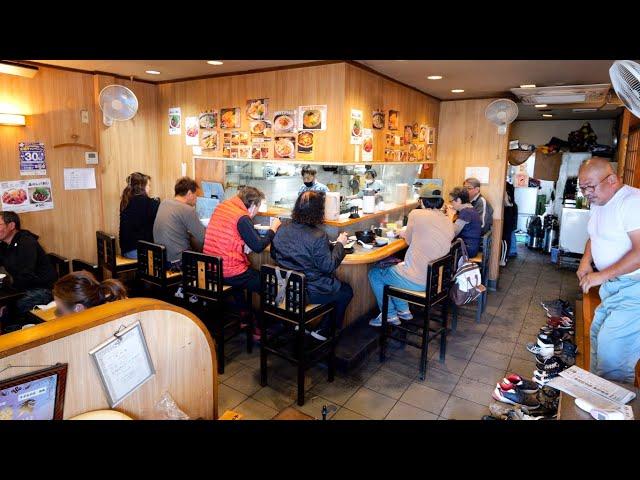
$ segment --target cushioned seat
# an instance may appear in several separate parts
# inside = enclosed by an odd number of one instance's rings
[[[85,412],[85,413],[69,418],[69,420],[133,420],[132,418],[120,412],[113,410],[97,410],[95,411]]]
[[[174,278],[182,275],[182,273],[181,272],[177,272],[167,271],[166,276],[169,280],[169,278]]]
[[[477,255],[471,258],[470,259],[471,262],[478,263],[482,263],[483,259],[483,253],[481,252],[480,251]]]
[[[131,259],[124,257],[120,255],[116,255],[116,266],[132,265],[137,263],[137,259]]]

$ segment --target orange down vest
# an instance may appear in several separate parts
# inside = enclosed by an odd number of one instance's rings
[[[237,225],[238,221],[242,216],[249,215],[248,211],[241,199],[236,196],[219,204],[212,215],[206,230],[203,253],[223,258],[223,274],[224,278],[233,277],[242,274],[249,268],[250,262],[244,251],[245,243],[238,232]]]

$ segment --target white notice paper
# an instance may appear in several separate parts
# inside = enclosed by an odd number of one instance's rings
[[[479,180],[481,184],[489,184],[489,171],[490,171],[489,167],[465,167],[465,178],[469,178],[474,177]]]
[[[89,352],[93,357],[101,377],[106,392],[109,398],[109,403],[112,408],[152,377],[155,372],[148,350],[140,322],[136,322],[105,342]]]
[[[95,168],[64,168],[64,190],[96,189]]]

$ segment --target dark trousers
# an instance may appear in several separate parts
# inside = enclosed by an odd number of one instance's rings
[[[224,284],[232,286],[233,295],[237,303],[251,309],[251,293],[260,293],[260,272],[250,268],[248,270],[241,274],[234,276],[224,278]],[[246,304],[243,290],[245,289],[249,292],[249,305]]]
[[[341,282],[341,286],[337,293],[331,294],[317,294],[315,293],[309,294],[309,303],[314,304],[323,304],[331,302],[335,302],[337,324],[336,326],[337,330],[341,330],[344,320],[345,312],[353,296],[353,291],[350,285],[344,282]],[[325,318],[320,325],[319,328],[325,328],[329,319]]]

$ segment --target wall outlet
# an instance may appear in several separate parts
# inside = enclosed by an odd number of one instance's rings
[[[96,152],[85,152],[85,158],[86,164],[90,165],[91,164],[98,164],[98,153]]]
[[[85,124],[88,124],[89,122],[89,114],[88,110],[81,110],[81,122]]]

